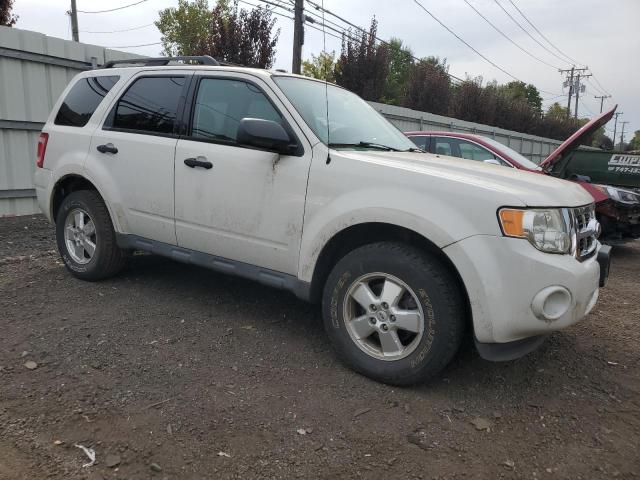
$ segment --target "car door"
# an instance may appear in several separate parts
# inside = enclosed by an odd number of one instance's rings
[[[311,148],[295,123],[289,120],[285,108],[273,94],[269,95],[270,87],[258,77],[238,73],[229,72],[219,75],[195,74],[193,82],[188,133],[178,141],[175,160],[175,217],[178,246],[289,274],[296,274],[303,219],[307,180],[311,157]],[[296,155],[283,155],[237,144],[236,137],[239,121],[243,118],[258,118],[280,122],[301,146]]]
[[[92,140],[86,169],[99,180],[122,232],[174,245],[176,244],[174,217],[174,158],[177,139],[177,121],[180,102],[184,103],[186,74],[182,71],[157,74],[143,72],[134,77],[110,109],[102,128],[95,131]]]

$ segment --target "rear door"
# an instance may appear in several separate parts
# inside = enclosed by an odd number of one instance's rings
[[[132,78],[120,97],[112,105],[102,128],[95,131],[92,139],[87,166],[88,171],[100,181],[122,232],[174,245],[176,244],[174,217],[174,157],[178,134],[178,112],[184,103],[187,76],[183,70],[174,72],[163,70],[162,74],[142,72]]]
[[[283,104],[270,92],[270,87],[260,78],[235,72],[227,72],[216,75],[198,72],[193,79],[194,91],[189,132],[178,141],[175,162],[175,215],[178,246],[289,274],[296,274],[303,220],[307,181],[311,158],[311,149],[299,128],[290,119]],[[301,147],[295,155],[283,155],[238,144],[235,139],[241,118],[257,118],[280,122]],[[206,167],[194,166],[190,159],[205,163]]]

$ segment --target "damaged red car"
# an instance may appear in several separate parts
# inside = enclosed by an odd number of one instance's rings
[[[414,131],[405,133],[420,149],[439,155],[462,158],[529,171],[533,173],[546,174],[576,182],[591,194],[596,204],[596,213],[602,228],[601,239],[609,242],[624,241],[640,237],[640,194],[634,191],[614,186],[592,183],[589,177],[567,168],[571,153],[580,147],[582,142],[610,120],[615,112],[615,108],[594,118],[574,133],[538,165],[513,149],[489,137],[466,133],[439,131]]]

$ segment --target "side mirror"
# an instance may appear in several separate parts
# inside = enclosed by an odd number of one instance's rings
[[[487,159],[482,162],[494,165],[502,166],[501,162],[495,159]]]
[[[274,121],[252,118],[243,118],[239,124],[237,132],[237,143],[273,151],[284,154],[290,154],[295,148],[289,135],[281,124]]]

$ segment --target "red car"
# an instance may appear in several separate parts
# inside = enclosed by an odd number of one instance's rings
[[[531,161],[515,150],[489,137],[465,133],[436,131],[414,131],[405,133],[418,147],[425,151],[439,155],[456,157],[509,167],[541,174],[554,175],[553,166],[558,163],[571,152],[579,147],[583,139],[589,136],[610,120],[615,112],[615,108],[594,118],[574,133],[538,165]],[[602,218],[601,223],[608,231],[603,231],[603,236],[620,237],[620,230],[617,225],[618,221],[618,216],[615,210],[615,203],[603,186],[590,183],[588,178],[576,177],[566,179],[578,183],[590,193],[595,200],[597,214]]]

